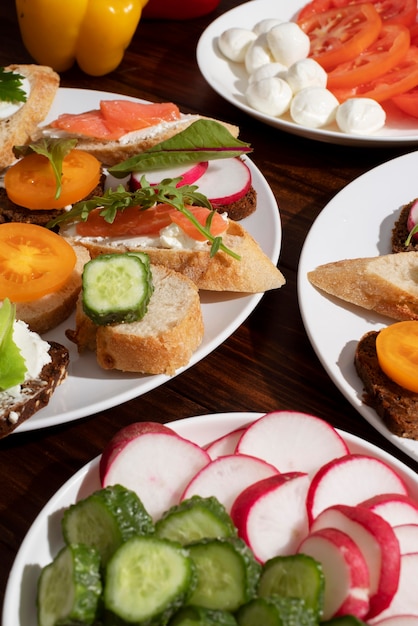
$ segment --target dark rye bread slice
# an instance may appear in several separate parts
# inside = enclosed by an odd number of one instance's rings
[[[49,353],[51,357],[51,362],[45,365],[42,370],[38,379],[27,381],[21,385],[21,396],[14,398],[4,392],[0,393],[0,438],[4,438],[12,432],[21,424],[28,419],[35,413],[47,405],[57,386],[61,384],[67,376],[69,361],[69,350],[61,344],[51,341],[50,346]]]
[[[418,440],[418,394],[401,387],[387,376],[380,367],[376,351],[376,338],[379,331],[369,331],[358,342],[354,360],[356,370],[364,386],[363,402],[374,409],[391,432],[400,437]]]
[[[409,235],[409,230],[407,226],[408,215],[413,204],[416,202],[416,198],[409,203],[402,207],[398,220],[396,221],[392,230],[391,244],[393,253],[416,251],[418,250],[418,240],[412,239],[408,246],[404,245]]]
[[[243,197],[236,201],[225,205],[220,205],[214,204],[212,205],[214,209],[221,213],[226,212],[229,218],[235,221],[239,221],[252,214],[256,210],[257,202],[257,195],[254,188],[252,186]],[[196,184],[198,184],[197,180]]]

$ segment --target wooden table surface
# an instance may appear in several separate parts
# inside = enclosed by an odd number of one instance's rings
[[[241,112],[218,96],[201,76],[195,58],[196,45],[203,30],[214,18],[240,3],[236,0],[222,0],[217,10],[209,16],[185,22],[142,21],[120,67],[109,75],[96,78],[85,75],[75,68],[61,75],[61,86],[102,90],[134,96],[152,101],[173,101],[186,113],[195,112],[232,122],[240,126],[242,139],[251,143],[254,151],[251,157],[271,186],[279,205],[283,234],[279,265],[288,282],[282,289],[266,293],[253,313],[222,345],[192,368],[167,381],[164,385],[124,404],[64,425],[10,436],[0,442],[0,602],[2,602],[9,572],[22,540],[39,512],[56,490],[80,468],[98,454],[117,430],[134,421],[147,420],[166,422],[195,415],[234,411],[266,412],[277,409],[292,409],[316,414],[335,426],[360,436],[384,448],[416,470],[418,465],[391,444],[368,424],[339,392],[323,369],[308,340],[298,307],[296,283],[299,256],[306,236],[313,222],[327,202],[348,183],[364,172],[398,155],[412,151],[413,147],[375,148],[346,147],[307,140],[268,127]],[[0,10],[0,64],[32,62],[20,40],[12,0],[3,0]]]

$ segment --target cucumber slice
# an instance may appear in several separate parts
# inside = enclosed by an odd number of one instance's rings
[[[273,596],[268,598],[256,598],[240,608],[236,615],[238,626],[317,626],[318,622],[315,614],[313,610],[306,607],[304,600],[299,598]]]
[[[119,547],[109,561],[106,568],[104,590],[104,605],[110,623],[127,623],[131,625],[154,623],[166,624],[168,620],[182,605],[188,597],[196,584],[196,574],[193,562],[184,548],[178,544],[151,536],[136,537],[130,539]]]
[[[237,530],[223,505],[214,497],[203,497],[196,495],[169,509],[156,524],[155,528],[157,536],[179,542],[184,545],[206,538],[232,537],[237,535]]]
[[[225,611],[212,610],[197,606],[187,606],[180,609],[169,622],[169,626],[237,626],[237,622],[232,613]]]
[[[216,539],[206,539],[189,545],[188,550],[197,570],[197,585],[188,602],[190,604],[202,606],[209,609],[229,611],[233,612],[256,595],[256,589],[259,578],[261,567],[246,544],[240,538],[220,538]]]
[[[94,623],[98,615],[102,590],[102,585],[100,573],[100,557],[95,549],[82,545],[70,545],[62,548],[53,561],[42,569],[38,584],[37,600],[38,626],[69,626],[74,624],[87,626]]]
[[[130,253],[102,255],[88,262],[84,267],[82,278],[82,299],[83,309],[87,316],[97,325],[105,325],[119,323],[129,323],[141,319],[145,314],[153,290],[149,265],[143,262],[139,255]]]
[[[113,485],[96,491],[86,498],[72,505],[65,510],[62,520],[62,530],[64,539],[67,544],[76,543],[82,543],[96,548],[100,555],[103,567],[107,563],[110,557],[121,544],[132,536],[152,533],[154,529],[152,518],[145,509],[136,493],[120,485]]]
[[[258,586],[258,595],[265,598],[275,595],[280,596],[302,598],[305,602],[307,607],[314,611],[318,620],[322,617],[323,611],[325,579],[321,565],[310,556],[302,554],[274,557],[266,562],[263,566]]]

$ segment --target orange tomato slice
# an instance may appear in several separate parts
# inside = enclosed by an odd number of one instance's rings
[[[59,209],[83,199],[96,187],[100,180],[101,164],[95,157],[83,151],[74,149],[63,159],[62,176],[62,187],[60,197],[55,200],[56,182],[51,164],[47,157],[36,153],[32,153],[24,157],[8,169],[5,175],[4,182],[8,197],[16,204],[31,209]]]
[[[400,110],[409,115],[415,118],[418,118],[418,87],[416,87],[411,90],[399,95],[394,97],[392,101]]]
[[[13,302],[28,302],[36,300],[43,296],[59,290],[67,281],[73,270],[76,263],[76,255],[70,244],[57,234],[43,227],[26,223],[11,223],[0,224],[0,299],[8,298]]]
[[[307,17],[298,19],[298,23],[301,28],[310,38],[310,56],[316,60],[324,69],[328,71],[340,64],[354,59],[377,39],[382,25],[382,21],[374,6],[370,3],[355,5],[349,5],[337,8],[333,8],[325,12],[311,15]]]
[[[345,63],[339,65],[328,73],[327,86],[329,89],[342,87],[352,87],[370,81],[387,72],[397,65],[406,55],[408,51],[410,43],[410,31],[406,26],[400,25],[387,25],[382,27],[379,35],[375,42],[354,59]]]
[[[404,321],[395,323],[381,330],[378,334],[376,340],[376,351],[380,367],[389,378],[402,387],[411,391],[418,393],[418,321]]]
[[[417,11],[416,0],[370,0],[379,14],[384,24],[402,24],[407,26],[411,25],[415,21],[416,11]],[[305,18],[313,14],[320,13],[333,8],[362,3],[365,0],[313,0],[302,8],[299,14],[300,19]]]
[[[117,213],[113,223],[107,223],[100,214],[100,208],[90,212],[87,220],[83,222],[78,222],[76,228],[77,234],[83,237],[113,237],[136,236],[157,236],[161,230],[174,222],[184,230],[188,236],[203,242],[205,238],[192,223],[189,219],[170,205],[164,204],[159,204],[152,208],[143,210],[138,207],[130,207]],[[227,223],[218,212],[214,212],[210,231],[213,236],[218,236],[227,229]],[[206,207],[189,206],[187,207],[201,224],[204,226],[210,212]]]

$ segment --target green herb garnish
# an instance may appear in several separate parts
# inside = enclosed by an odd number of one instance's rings
[[[198,230],[211,244],[211,257],[220,249],[239,261],[241,257],[224,245],[221,237],[214,237],[210,232],[210,226],[213,216],[213,210],[210,201],[202,194],[196,191],[199,188],[195,185],[184,185],[176,187],[181,178],[165,179],[157,185],[150,185],[144,175],[141,180],[141,188],[131,192],[126,190],[121,184],[115,190],[107,189],[102,196],[95,196],[87,200],[74,204],[71,210],[59,215],[47,224],[47,228],[53,228],[58,225],[69,222],[86,221],[90,212],[95,209],[100,208],[100,214],[106,222],[113,223],[117,212],[137,205],[139,212],[153,207],[156,203],[166,203],[182,213],[193,223]],[[209,215],[206,223],[203,227],[185,205],[193,205],[204,206],[212,211]]]
[[[414,235],[414,234],[418,232],[418,224],[416,224],[409,233],[407,238],[405,242],[405,247],[408,247],[411,242],[412,238]]]
[[[24,89],[22,88],[24,76],[9,70],[6,70],[4,67],[0,67],[0,101],[15,103],[21,102],[24,103],[27,101],[27,95]]]
[[[22,383],[25,378],[25,374],[27,370],[25,360],[13,339],[13,329],[15,318],[15,306],[7,297],[3,302],[0,308],[0,392],[14,386]]]

